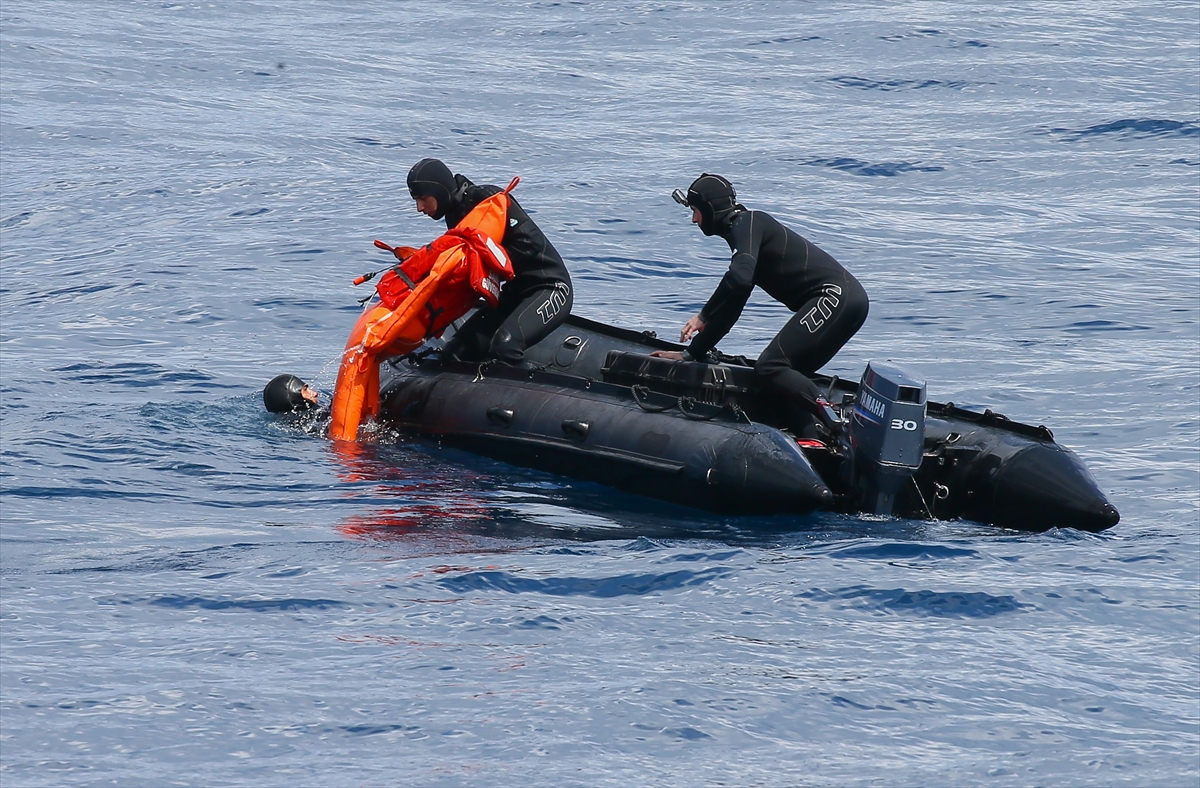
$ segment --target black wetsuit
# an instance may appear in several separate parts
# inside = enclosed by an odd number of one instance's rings
[[[738,319],[756,284],[795,313],[758,359],[754,369],[763,386],[812,411],[821,391],[809,377],[829,361],[863,325],[868,314],[869,298],[860,283],[831,256],[763,211],[737,210],[719,234],[728,242],[733,254],[729,269],[699,315],[706,327],[693,338],[687,354],[701,360],[725,336]]]
[[[493,309],[481,308],[457,331],[447,347],[450,351],[464,360],[476,360],[492,356],[513,365],[523,360],[525,350],[547,336],[567,318],[573,303],[571,280],[561,256],[531,218],[510,195],[507,227],[501,243],[509,256],[516,276],[503,285],[497,307]],[[445,218],[447,229],[453,228],[482,200],[503,190],[493,185],[474,185],[462,175],[454,175],[458,188],[451,196]]]

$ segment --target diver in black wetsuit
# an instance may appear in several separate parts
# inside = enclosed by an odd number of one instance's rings
[[[795,313],[755,363],[755,372],[765,390],[773,391],[818,417],[828,428],[836,430],[837,422],[815,383],[809,377],[830,360],[862,326],[867,316],[869,300],[861,284],[834,258],[764,212],[748,210],[737,202],[733,184],[719,176],[704,174],[691,185],[686,194],[676,189],[674,200],[693,209],[693,220],[707,236],[718,235],[727,241],[733,253],[730,267],[700,313],[689,320],[681,331],[681,341],[692,340],[685,352],[659,351],[653,355],[703,361],[737,321],[754,287],[758,286]]]
[[[445,352],[465,360],[495,358],[510,364],[520,363],[526,350],[544,338],[567,318],[573,303],[571,280],[561,256],[530,217],[510,195],[507,217],[508,225],[501,243],[510,258],[516,276],[503,285],[497,307],[493,309],[481,308],[458,330],[446,345]],[[453,229],[480,201],[503,190],[495,186],[474,184],[462,175],[454,175],[441,160],[426,158],[415,164],[407,176],[407,184],[418,210],[436,220],[444,218],[447,229]]]

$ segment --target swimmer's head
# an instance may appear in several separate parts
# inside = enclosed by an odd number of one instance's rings
[[[459,186],[449,167],[440,160],[432,158],[424,158],[412,167],[407,177],[407,184],[412,198],[417,201],[418,210],[436,220],[443,218],[451,205],[451,196]],[[432,198],[432,202],[421,202]]]
[[[273,413],[287,413],[307,410],[316,406],[318,401],[318,393],[294,375],[284,374],[272,379],[263,390],[263,398],[266,409]]]
[[[728,232],[731,221],[739,210],[745,210],[737,201],[737,195],[732,183],[722,176],[704,173],[692,183],[686,193],[677,188],[672,195],[676,202],[694,209],[699,214],[694,214],[693,222],[697,224],[706,236],[723,235]]]

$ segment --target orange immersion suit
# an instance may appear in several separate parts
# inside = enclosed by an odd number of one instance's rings
[[[508,194],[520,180],[515,178],[506,189],[481,201],[451,230],[409,256],[382,276],[377,286],[380,302],[365,309],[353,328],[343,353],[331,409],[330,437],[336,440],[355,440],[362,419],[378,414],[379,359],[409,353],[431,338],[440,336],[447,326],[473,308],[481,297],[491,306],[497,305],[501,284],[515,275],[507,254],[500,245],[507,226]]]

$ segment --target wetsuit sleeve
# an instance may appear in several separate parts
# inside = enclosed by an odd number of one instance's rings
[[[733,278],[730,272],[727,272],[701,312],[701,318],[705,323],[705,328],[695,336],[688,347],[688,355],[695,359],[702,359],[729,332],[740,316],[752,290],[753,284],[748,288],[740,286]]]
[[[733,251],[730,267],[700,313],[700,317],[706,324],[704,329],[696,335],[689,346],[687,354],[696,359],[703,358],[728,332],[739,318],[754,287],[754,276],[758,260],[758,254],[762,239],[763,222],[756,222],[751,212],[733,223],[728,240]]]

